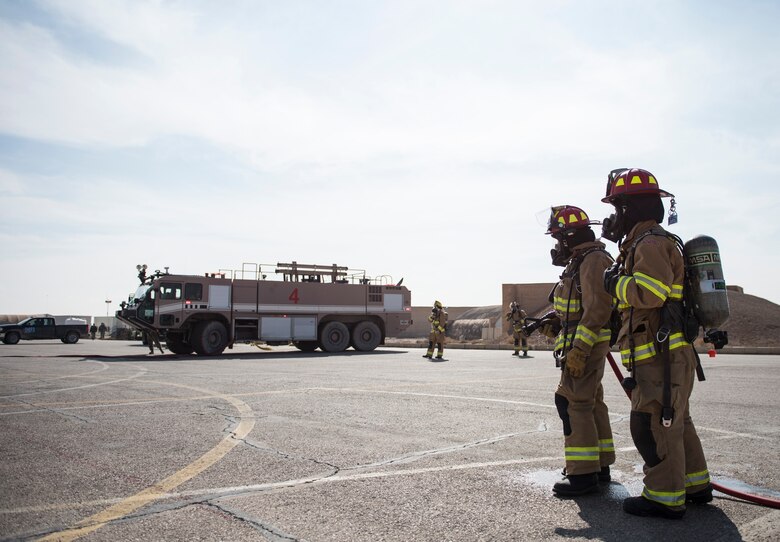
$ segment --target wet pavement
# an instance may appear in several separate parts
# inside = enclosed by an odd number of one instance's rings
[[[621,499],[641,492],[641,460],[632,443],[628,423],[629,403],[610,370],[605,371],[605,399],[610,409],[618,460],[612,470],[613,480],[597,494],[571,499],[557,499],[550,490],[563,468],[561,424],[552,401],[559,374],[549,352],[534,352],[532,358],[515,358],[508,351],[449,350],[443,363],[422,359],[423,349],[382,348],[370,353],[306,354],[291,348],[260,349],[242,344],[219,358],[149,354],[140,343],[97,340],[68,345],[50,340],[0,346],[0,540],[367,540],[633,540],[780,540],[780,512],[717,493],[712,505],[691,506],[682,521],[632,517],[622,512]],[[691,411],[716,481],[780,499],[780,398],[780,355],[722,355],[704,359],[707,380],[695,385]]]

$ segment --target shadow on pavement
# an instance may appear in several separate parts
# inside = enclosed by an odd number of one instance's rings
[[[641,517],[629,515],[622,510],[622,500],[631,496],[622,484],[612,481],[601,495],[597,494],[571,498],[580,508],[579,516],[589,527],[577,529],[555,528],[555,535],[565,538],[601,540],[608,542],[636,542],[666,540],[683,540],[687,542],[703,541],[710,542],[718,540],[740,541],[742,538],[737,527],[717,505],[717,499],[708,505],[689,505],[683,520],[672,520],[653,517]]]
[[[171,353],[159,354],[149,354],[144,345],[145,353],[133,354],[110,355],[94,354],[65,354],[50,356],[37,355],[23,356],[13,356],[21,358],[72,359],[98,360],[106,362],[137,361],[147,361],[196,360],[200,361],[205,360],[221,361],[238,360],[303,359],[319,359],[326,358],[341,359],[345,357],[354,357],[383,355],[405,353],[403,350],[376,350],[368,352],[354,351],[346,351],[337,353],[317,352],[284,351],[280,352],[266,351],[234,353],[227,351],[219,356],[180,355]]]

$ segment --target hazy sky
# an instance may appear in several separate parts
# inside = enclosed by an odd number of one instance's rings
[[[575,204],[600,220],[612,209],[600,202],[609,170],[626,166],[650,169],[664,189],[675,193],[680,222],[669,229],[686,239],[705,232],[719,240],[727,282],[779,304],[780,106],[780,3],[773,1],[439,1],[417,0],[274,1],[0,0],[0,313],[105,314],[107,298],[113,310],[136,286],[136,263],[188,274],[239,268],[243,262],[335,263],[404,279],[417,306],[439,299],[447,306],[499,304],[502,283],[553,282],[561,271],[550,264],[551,241],[535,216],[550,205]]]

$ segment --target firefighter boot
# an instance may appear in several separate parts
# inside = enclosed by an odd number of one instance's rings
[[[628,498],[623,501],[623,510],[627,513],[638,516],[649,517],[660,517],[668,519],[681,519],[685,513],[685,509],[672,509],[665,505],[651,501],[641,496],[637,497],[632,497]]]
[[[553,492],[560,496],[576,496],[590,493],[597,492],[599,488],[598,483],[598,473],[589,473],[580,475],[567,475],[565,480],[555,483],[553,487]]]
[[[429,359],[431,359],[433,354],[434,347],[432,341],[429,341],[428,349],[426,353],[422,357]]]
[[[598,477],[598,483],[607,483],[611,482],[610,466],[602,466],[600,472],[597,473]],[[565,466],[561,473],[565,478],[567,474]]]
[[[437,359],[441,360],[443,357],[443,344],[441,343],[437,343],[438,350],[436,358]]]
[[[686,502],[694,504],[705,504],[711,502],[713,498],[713,487],[709,484],[705,488],[699,491],[692,493],[686,495]]]
[[[519,358],[519,340],[517,339],[515,339],[514,344],[514,351],[512,355],[514,356],[518,356]]]

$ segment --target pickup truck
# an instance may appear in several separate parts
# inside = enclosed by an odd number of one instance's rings
[[[14,324],[8,324],[0,325],[0,339],[5,344],[16,344],[21,340],[58,339],[67,344],[73,344],[78,342],[82,335],[88,336],[89,328],[86,320],[78,318],[67,318],[63,324],[56,324],[54,317],[31,317]]]

